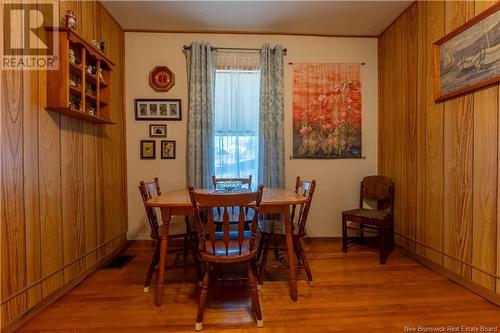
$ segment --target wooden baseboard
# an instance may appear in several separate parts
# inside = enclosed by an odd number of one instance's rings
[[[103,257],[92,266],[81,272],[72,280],[67,283],[62,287],[44,299],[20,317],[14,320],[0,330],[4,333],[12,333],[38,313],[52,304],[69,291],[78,285],[86,278],[100,268],[107,265],[111,261],[128,246],[128,241],[125,242],[109,254]]]
[[[404,248],[398,245],[397,247],[400,252],[409,257],[424,265],[434,271],[444,276],[468,289],[478,295],[499,306],[500,306],[500,295],[493,291],[473,282],[473,281],[466,279],[459,275],[453,272],[414,252]]]

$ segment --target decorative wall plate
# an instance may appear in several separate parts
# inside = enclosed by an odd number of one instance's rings
[[[175,84],[175,77],[172,71],[168,67],[164,66],[157,66],[149,73],[149,84],[155,91],[164,92],[169,91]]]

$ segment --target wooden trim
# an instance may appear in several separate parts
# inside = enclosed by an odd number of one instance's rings
[[[427,249],[434,251],[448,258],[456,261],[460,263],[489,276],[498,280],[500,280],[500,276],[483,270],[475,266],[460,259],[450,255],[442,251],[432,247],[426,244],[406,236],[398,232],[395,232],[396,235],[400,237],[404,238],[409,241],[424,247]],[[400,245],[397,245],[402,248],[404,248]]]
[[[180,34],[223,34],[246,35],[265,35],[288,36],[296,36],[319,37],[326,37],[349,38],[376,38],[380,35],[358,35],[326,34],[304,33],[296,33],[274,32],[263,31],[259,32],[237,31],[210,31],[188,30],[181,30],[177,31],[173,30],[137,29],[124,29],[123,31],[126,33],[157,33]]]
[[[393,25],[408,11],[409,11],[412,6],[419,1],[415,0],[402,12],[381,32],[377,37],[380,37]]]
[[[86,278],[100,268],[104,266],[120,253],[128,246],[128,242],[126,240],[122,245],[109,254],[103,257],[92,266],[81,272],[72,280],[67,283],[62,287],[44,299],[27,312],[20,317],[14,320],[1,329],[3,333],[10,333],[16,331],[21,326],[32,318],[37,314],[52,304],[68,292],[79,284]]]
[[[112,242],[121,237],[124,236],[126,237],[126,231],[109,240],[100,245],[94,249],[75,259],[63,266],[62,266],[57,270],[36,281],[12,294],[5,298],[1,300],[0,305],[5,303],[21,294],[25,292],[48,279],[79,261],[94,253],[96,251]]]
[[[122,90],[120,91],[124,92],[122,95],[121,102],[122,102],[120,115],[123,128],[123,134],[124,140],[122,140],[123,158],[122,162],[124,167],[123,181],[124,183],[124,191],[127,191],[128,187],[128,153],[127,132],[127,124],[126,117],[127,119],[126,104],[127,106],[126,97],[126,72],[125,49],[125,33],[122,34],[123,40],[123,49],[121,53],[121,63],[122,67],[121,72]],[[125,230],[123,230],[126,236],[129,229],[128,213],[129,209],[128,195],[125,192],[124,199],[125,210],[124,217],[124,222]],[[123,27],[120,27],[122,30],[123,32]]]
[[[468,289],[474,293],[478,295],[499,306],[500,306],[500,294],[495,293],[495,292],[475,283],[470,280],[466,279],[459,275],[428,259],[414,252],[404,248],[398,245],[398,249],[405,255],[414,260],[420,263],[434,271],[444,276]]]

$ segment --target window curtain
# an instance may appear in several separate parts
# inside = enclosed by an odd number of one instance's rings
[[[259,157],[258,153],[259,111],[259,89],[260,83],[259,62],[260,56],[259,52],[225,51],[218,51],[216,58],[216,72],[214,137],[215,157],[215,173],[218,177],[231,178],[243,178],[252,175],[253,179],[258,180]]]
[[[214,53],[209,43],[203,42],[193,42],[190,46],[186,53],[188,80],[188,92],[189,96],[188,117],[187,174],[187,181],[189,185],[193,185],[197,188],[206,188],[210,187],[213,170],[214,161],[213,146],[213,104],[215,73],[214,58]]]
[[[283,93],[284,89],[283,76],[283,47],[278,44],[272,49],[268,43],[262,46],[260,54],[260,62],[261,82],[260,87],[259,142],[259,183],[263,183],[265,187],[285,188],[285,183],[284,138],[284,100]]]

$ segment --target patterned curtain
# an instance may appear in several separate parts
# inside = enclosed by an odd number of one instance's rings
[[[193,185],[197,188],[209,188],[211,184],[211,177],[213,173],[214,158],[213,141],[213,123],[215,67],[214,54],[210,44],[205,42],[193,42],[190,47],[186,52],[188,79],[189,105],[188,108],[188,135],[187,158],[187,179],[188,185]]]
[[[284,100],[283,93],[284,89],[283,76],[283,50],[282,46],[278,44],[272,49],[269,44],[265,44],[261,49],[260,67],[261,75],[259,129],[260,133],[259,144],[259,184],[262,183],[265,187],[285,188],[285,183],[284,138]]]

